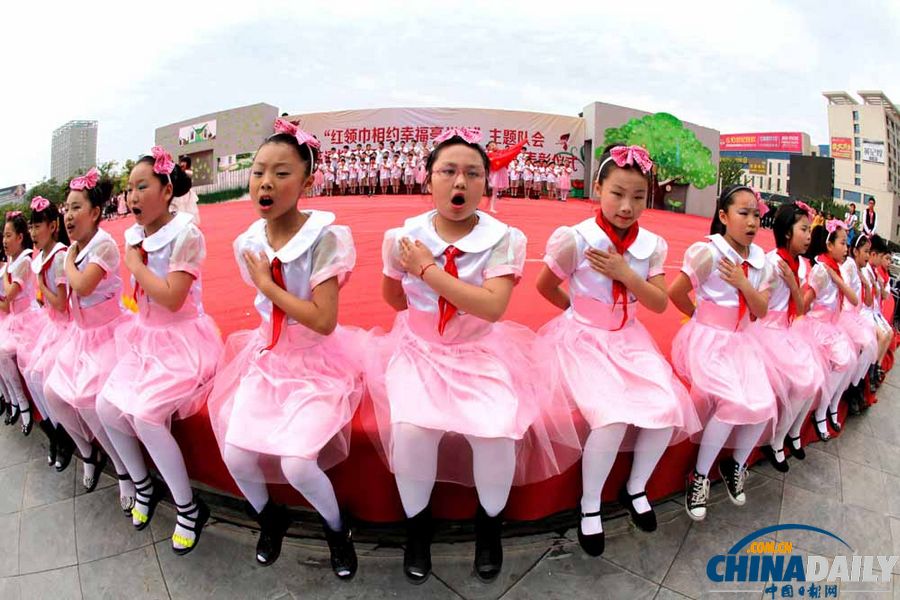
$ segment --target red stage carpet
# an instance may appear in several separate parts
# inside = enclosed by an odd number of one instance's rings
[[[351,226],[358,254],[357,269],[341,293],[339,322],[356,326],[389,328],[395,312],[380,299],[382,237],[384,230],[401,225],[404,219],[431,208],[428,199],[422,196],[322,197],[303,201],[300,206],[334,211],[339,223]],[[224,337],[236,330],[256,327],[259,319],[252,306],[253,291],[240,280],[233,256],[232,242],[257,216],[247,201],[201,206],[201,216],[208,254],[203,273],[203,294],[206,311],[216,320]],[[528,238],[528,262],[523,279],[515,290],[506,318],[536,329],[559,312],[536,292],[534,284],[547,238],[557,226],[574,224],[592,215],[592,205],[582,201],[561,202],[502,199],[498,218],[523,230]],[[344,509],[359,518],[370,522],[399,521],[403,515],[393,478],[376,454],[358,416],[354,422],[351,457],[329,472]],[[174,426],[192,478],[209,486],[239,495],[220,457],[205,411]],[[577,465],[561,476],[535,485],[513,488],[506,514],[508,519],[531,520],[576,507],[580,496],[580,470]],[[684,249],[707,234],[709,219],[647,209],[640,223],[668,240],[667,278],[671,281],[679,270]],[[652,500],[683,490],[685,476],[693,465],[697,447],[687,442],[667,450],[647,489]],[[437,484],[432,508],[438,518],[468,519],[475,513],[476,499],[474,490],[446,484]],[[640,310],[640,317],[666,355],[683,317],[671,305],[663,316]],[[621,454],[607,483],[603,498],[614,500],[627,475],[631,455]],[[277,486],[274,497],[290,504],[303,504],[302,498],[288,486]],[[129,217],[103,224],[120,241],[122,231],[134,221]],[[771,232],[765,230],[757,241],[768,250],[774,245]],[[810,441],[816,437],[807,422],[804,438]]]

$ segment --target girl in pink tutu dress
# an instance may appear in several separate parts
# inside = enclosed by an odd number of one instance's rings
[[[868,307],[870,311],[873,298],[871,285],[862,275],[861,270],[868,264],[871,241],[869,237],[862,235],[855,237],[848,257],[841,266],[842,279],[852,289],[858,300],[854,306],[845,296],[839,319],[839,323],[853,342],[857,353],[857,361],[847,389],[849,412],[857,416],[865,405],[864,392],[865,378],[873,364],[877,361],[879,349],[878,342],[873,322],[862,310]]]
[[[9,405],[4,423],[10,425],[16,424],[21,416],[22,421],[21,428],[24,435],[29,435],[33,426],[30,402],[22,382],[17,357],[21,356],[22,363],[26,362],[35,341],[35,335],[44,322],[36,297],[36,281],[31,267],[33,242],[30,236],[28,223],[19,211],[7,212],[3,233],[4,250],[9,261],[3,281],[5,299],[0,304],[0,311],[10,314],[3,322],[0,332],[0,374],[9,393],[7,397]]]
[[[37,196],[31,202],[30,226],[35,246],[31,266],[43,303],[42,310],[38,312],[40,319],[36,321],[28,351],[17,354],[17,362],[31,397],[43,417],[39,424],[40,429],[47,435],[49,443],[48,466],[53,466],[56,461],[56,430],[60,420],[53,407],[48,404],[43,388],[46,376],[59,356],[59,346],[67,338],[70,321],[66,301],[64,263],[68,239],[58,208],[47,199]],[[92,459],[89,453],[87,459]]]
[[[171,198],[185,192],[186,177],[163,148],[153,147],[153,155],[140,158],[129,176],[130,202],[136,223],[125,231],[125,265],[132,274],[132,285],[139,315],[116,330],[116,352],[117,360],[95,402],[103,425],[136,487],[135,504],[131,512],[133,525],[140,531],[149,524],[161,495],[151,480],[141,450],[142,443],[152,458],[172,494],[178,512],[172,542],[173,551],[182,555],[194,550],[210,513],[204,503],[194,497],[180,448],[169,428],[172,418],[187,418],[204,405],[222,346],[217,326],[204,312],[201,297],[201,266],[205,257],[205,240],[188,213],[171,214],[168,209]]]
[[[803,315],[804,307],[802,288],[809,270],[808,262],[802,256],[808,249],[811,237],[811,224],[809,206],[799,202],[795,204],[784,204],[778,209],[773,222],[773,230],[777,248],[766,255],[770,275],[768,312],[765,317],[752,323],[748,330],[760,345],[758,351],[765,361],[768,377],[778,402],[778,417],[772,438],[762,448],[763,453],[775,469],[786,473],[789,469],[785,454],[785,445],[789,446],[792,456],[802,460],[805,456],[800,437],[800,430],[815,401],[821,393],[825,378],[824,366],[816,349],[814,338],[806,336],[807,330],[796,326],[796,317]]]
[[[320,514],[331,552],[331,563],[337,577],[351,579],[356,571],[356,557],[348,524],[343,520],[332,484],[323,470],[346,458],[350,440],[350,424],[363,392],[361,361],[354,358],[355,335],[337,325],[338,293],[354,267],[356,255],[348,227],[335,225],[333,213],[314,210],[298,211],[297,200],[312,182],[309,173],[315,162],[319,142],[287,121],[277,120],[272,134],[257,151],[249,183],[251,199],[260,218],[234,241],[234,253],[244,282],[258,288],[254,304],[262,319],[258,330],[238,332],[229,337],[208,404],[209,414],[224,460],[236,483],[251,505],[261,528],[256,555],[257,561],[268,566],[277,560],[289,521],[285,508],[270,502],[266,482],[291,484]]]
[[[760,319],[767,315],[769,294],[766,288],[768,272],[764,250],[752,243],[760,225],[760,201],[753,190],[745,186],[732,186],[725,189],[718,200],[708,241],[695,243],[685,252],[682,270],[671,287],[669,295],[675,307],[692,318],[680,329],[673,342],[673,362],[677,371],[691,383],[691,391],[705,424],[696,465],[686,488],[685,507],[692,520],[704,520],[709,491],[709,471],[722,448],[730,444],[734,449],[733,455],[718,464],[731,502],[740,507],[747,500],[743,489],[746,462],[761,436],[770,439],[777,414],[777,404],[758,346],[747,329],[751,314]],[[692,288],[695,292],[696,306],[688,295]]]
[[[841,431],[837,418],[837,409],[841,396],[850,384],[850,380],[857,366],[857,351],[851,338],[839,324],[842,303],[845,298],[851,304],[858,303],[858,297],[842,278],[840,265],[847,255],[847,231],[844,222],[836,219],[827,221],[824,226],[813,228],[807,257],[815,260],[804,288],[804,302],[807,308],[806,315],[795,324],[807,338],[813,340],[825,373],[824,385],[812,419],[818,436],[823,441],[830,440],[829,423],[835,431]]]
[[[571,181],[572,167],[565,165],[561,165],[559,173],[558,181],[559,201],[566,202],[569,193],[571,189]]]
[[[552,391],[574,401],[590,428],[582,459],[583,491],[578,539],[586,553],[598,557],[605,548],[600,513],[602,488],[621,448],[635,451],[631,474],[618,496],[637,527],[648,532],[656,529],[656,517],[646,495],[645,486],[667,446],[700,430],[701,425],[689,394],[636,316],[638,303],[659,314],[665,310],[668,302],[664,273],[667,245],[662,238],[637,225],[648,196],[651,161],[644,147],[614,146],[603,151],[593,192],[601,204],[596,216],[574,226],[558,228],[549,239],[537,285],[540,294],[566,312],[546,324],[538,333],[538,343],[550,371],[549,381]],[[560,286],[569,279],[568,295]]]
[[[119,480],[120,504],[126,515],[130,515],[134,504],[134,486],[123,463],[99,420],[96,408],[96,397],[117,359],[114,335],[116,329],[128,319],[119,302],[122,284],[119,272],[120,261],[118,246],[111,236],[99,228],[102,212],[112,189],[109,181],[100,181],[98,172],[93,168],[86,176],[72,179],[66,203],[65,229],[73,241],[64,257],[62,277],[65,287],[60,293],[73,322],[57,351],[57,359],[45,377],[43,391],[52,412],[68,433],[84,460],[83,486],[88,493],[96,487],[108,455],[113,461]],[[56,459],[56,470],[65,470],[65,455]],[[106,455],[101,454],[90,442],[97,440]],[[66,438],[58,437],[57,446],[65,445]]]
[[[384,277],[382,291],[387,302],[399,312],[390,335],[372,340],[380,349],[378,365],[370,365],[367,375],[386,458],[395,477],[408,525],[403,569],[410,582],[421,583],[430,575],[430,497],[436,479],[476,486],[479,503],[476,520],[475,572],[483,581],[495,578],[502,567],[501,514],[513,483],[533,482],[558,473],[577,461],[577,437],[571,433],[569,464],[559,465],[541,418],[543,408],[551,399],[536,388],[536,368],[531,356],[534,335],[528,328],[500,320],[524,268],[526,240],[522,232],[476,210],[485,189],[489,160],[474,131],[454,128],[443,133],[426,164],[428,183],[435,209],[407,220],[403,227],[386,231],[383,248]],[[570,410],[562,408],[571,427]]]

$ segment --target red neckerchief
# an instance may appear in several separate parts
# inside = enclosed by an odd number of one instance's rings
[[[285,318],[285,313],[276,303],[272,302],[272,331],[269,345],[263,350],[272,350],[278,342],[282,331]],[[272,261],[271,266],[272,278],[276,285],[285,290],[285,285],[282,263],[276,256]]]
[[[817,256],[816,261],[831,269],[835,272],[840,280],[843,281],[841,270],[835,259],[826,253],[824,253]],[[838,288],[838,311],[842,310],[843,293]]]
[[[784,248],[778,248],[776,252],[779,257],[787,263],[799,286],[799,259],[793,255]],[[797,307],[792,298],[789,298],[788,311],[788,319],[789,323],[795,319],[797,312]]]
[[[457,307],[441,296],[439,299],[439,316],[438,331],[440,335],[443,335],[446,326],[449,321],[457,312]],[[444,270],[453,277],[458,278],[458,270],[454,259],[464,253],[452,245],[447,247],[443,254],[446,260]]]
[[[597,211],[596,223],[607,236],[614,247],[617,253],[624,256],[627,251],[635,241],[639,231],[639,227],[637,222],[633,223],[626,232],[624,239],[620,238],[618,234],[612,225],[606,218],[602,211]],[[628,292],[626,287],[621,281],[613,280],[612,290],[613,300],[613,307],[621,299],[623,307],[623,318],[621,324],[613,331],[617,331],[623,328],[628,318]]]
[[[139,283],[135,278],[135,284],[133,294],[133,301],[137,304],[138,296],[144,293]],[[147,251],[143,247],[142,242],[135,247],[140,251],[143,264],[146,265],[148,264],[148,255]]]

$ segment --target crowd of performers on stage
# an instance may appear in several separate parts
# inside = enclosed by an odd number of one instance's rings
[[[599,206],[595,217],[556,229],[546,242],[537,289],[560,313],[536,331],[502,318],[526,263],[526,236],[478,208],[488,182],[533,191],[537,170],[517,158],[522,148],[484,149],[475,131],[453,127],[436,139],[434,148],[382,154],[319,154],[319,140],[281,118],[256,153],[250,176],[248,208],[260,217],[234,240],[235,276],[254,289],[260,326],[222,338],[200,299],[206,243],[192,213],[171,209],[172,200],[190,193],[190,177],[161,147],[139,160],[128,178],[128,204],[135,223],[124,232],[125,251],[99,224],[111,190],[95,169],[71,181],[64,209],[36,196],[27,215],[8,212],[3,233],[4,262],[0,307],[0,379],[6,423],[28,435],[36,423],[49,439],[48,466],[63,472],[75,453],[84,461],[83,488],[91,492],[109,460],[118,476],[120,509],[137,531],[148,527],[162,494],[143,456],[150,455],[178,511],[170,545],[178,555],[195,550],[210,513],[193,491],[171,422],[207,410],[221,456],[261,528],[255,559],[265,566],[277,560],[290,521],[286,509],[270,500],[267,483],[291,484],[320,515],[336,576],[351,579],[358,567],[349,523],[326,471],[348,457],[350,423],[362,402],[372,402],[372,439],[395,478],[407,523],[403,570],[412,584],[426,581],[431,571],[431,495],[436,480],[474,486],[478,495],[474,573],[485,582],[496,578],[502,567],[501,522],[511,487],[546,480],[580,463],[583,484],[577,537],[585,552],[595,557],[605,551],[600,495],[618,453],[634,452],[630,475],[617,496],[637,528],[650,532],[658,525],[646,488],[666,448],[692,438],[700,452],[686,476],[685,510],[693,520],[705,519],[713,468],[720,474],[732,504],[750,502],[744,487],[750,453],[759,446],[778,471],[805,457],[800,428],[809,421],[822,442],[843,429],[841,401],[856,415],[866,410],[883,378],[882,361],[893,345],[894,331],[881,312],[888,293],[887,248],[877,236],[857,235],[849,245],[846,224],[835,219],[812,229],[812,211],[800,201],[780,207],[771,222],[777,247],[767,253],[754,242],[765,206],[751,187],[733,186],[721,192],[708,236],[687,248],[678,276],[666,281],[667,241],[638,224],[650,193],[652,159],[641,146],[610,146],[600,153],[592,185]],[[315,185],[383,185],[388,173],[393,191],[413,180],[434,206],[384,232],[382,298],[398,312],[391,331],[367,331],[338,323],[338,295],[357,263],[353,235],[331,212],[303,208],[303,200]],[[638,307],[661,314],[670,302],[688,318],[673,341],[671,365],[638,318]],[[126,297],[120,271],[122,260],[132,281]],[[565,200],[558,168],[547,167]]]

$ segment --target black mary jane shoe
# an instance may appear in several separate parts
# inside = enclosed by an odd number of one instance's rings
[[[605,549],[605,534],[602,530],[600,533],[589,535],[583,533],[580,522],[578,528],[578,540],[580,545],[584,552],[590,556],[597,557],[602,555]],[[601,516],[601,511],[586,513],[581,513],[581,519]]]
[[[254,515],[260,527],[260,534],[256,549],[256,561],[263,566],[271,566],[279,558],[284,537],[290,524],[290,518],[285,507],[269,500],[260,513]]]
[[[474,563],[474,571],[477,578],[481,581],[486,583],[495,580],[501,571],[503,562],[503,555],[501,534],[502,530],[502,513],[490,518],[479,503],[476,514],[475,526],[476,542]]]
[[[815,414],[811,414],[810,419],[813,424],[816,434],[820,441],[827,442],[832,439],[830,434],[827,429],[827,424],[826,426],[826,430],[824,433],[820,430],[819,425],[821,423],[827,423],[827,419],[818,420],[815,418]]]
[[[775,450],[770,445],[766,444],[766,445],[761,446],[760,450],[772,466],[774,468],[778,471],[784,473],[789,471],[789,466],[786,460],[778,461]],[[782,454],[784,457],[784,451],[782,448]]]
[[[84,465],[94,465],[94,472],[92,478],[84,477],[82,483],[85,489],[85,493],[90,493],[95,490],[101,478],[103,471],[107,464],[108,460],[107,455],[94,446],[92,449],[91,456],[83,459]]]
[[[791,456],[799,460],[804,460],[806,456],[805,450],[802,445],[801,439],[799,436],[795,437],[788,435],[786,438],[786,447],[790,448]]]
[[[426,507],[420,513],[406,519],[406,540],[403,565],[405,576],[410,583],[417,585],[424,583],[430,576],[432,567],[431,556],[431,545],[433,530],[430,508]]]
[[[20,411],[22,415],[22,420],[21,431],[24,436],[27,437],[29,436],[33,428],[34,424],[34,420],[30,406],[29,407]],[[27,420],[25,417],[26,413],[29,417]]]
[[[338,531],[332,531],[323,518],[322,523],[330,553],[330,562],[333,572],[340,580],[348,581],[353,579],[358,569],[358,561],[350,527],[346,517],[342,517],[342,528]]]
[[[841,424],[837,421],[838,415],[837,411],[833,412],[829,408],[826,412],[828,423],[832,430],[839,433],[842,429]]]
[[[18,405],[10,405],[7,411],[7,415],[4,421],[5,425],[14,425],[18,420],[20,415],[20,411]]]
[[[629,494],[625,485],[620,490],[618,497],[620,504],[628,510],[632,521],[637,528],[647,532],[654,532],[657,528],[657,520],[655,512],[651,506],[649,511],[642,513],[637,512],[633,503],[636,499],[647,496],[646,491],[642,491],[637,494]]]

